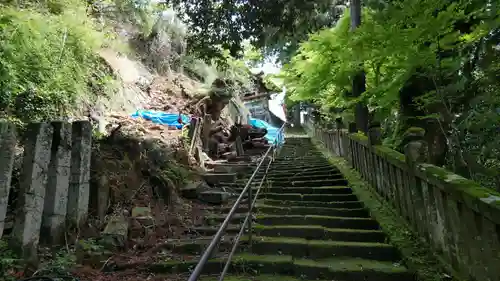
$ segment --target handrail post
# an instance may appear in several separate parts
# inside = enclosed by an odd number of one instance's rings
[[[252,247],[252,224],[253,214],[252,201],[253,203],[252,194],[252,187],[250,183],[250,186],[248,190],[248,214],[249,218],[247,224],[248,239],[249,247],[249,251],[251,251]]]

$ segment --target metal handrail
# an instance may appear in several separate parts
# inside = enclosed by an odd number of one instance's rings
[[[203,268],[210,258],[217,246],[229,224],[230,220],[234,215],[242,200],[245,194],[248,194],[249,208],[248,213],[235,240],[233,247],[229,255],[223,270],[218,281],[222,281],[229,268],[232,258],[237,248],[242,235],[243,235],[245,228],[248,224],[249,236],[249,240],[250,246],[252,237],[251,220],[253,213],[253,208],[255,204],[262,185],[272,162],[274,159],[274,153],[269,162],[264,175],[261,180],[254,199],[252,201],[252,191],[251,184],[263,163],[267,158],[270,152],[275,150],[279,145],[275,143],[268,148],[251,176],[223,222],[208,246],[187,281],[197,281],[202,272]],[[284,123],[278,132],[282,133],[285,127]]]

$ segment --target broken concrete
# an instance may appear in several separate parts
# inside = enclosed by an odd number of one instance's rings
[[[90,122],[86,121],[75,121],[72,125],[72,142],[71,165],[71,173],[68,196],[67,213],[69,222],[74,225],[79,226],[86,220],[88,213],[88,209],[90,193],[89,181],[90,179],[90,166],[92,134],[92,126]]]
[[[64,241],[64,229],[66,217],[68,191],[70,176],[71,146],[71,132],[72,130],[71,123],[63,122],[51,122],[54,130],[51,152],[51,158],[49,166],[47,186],[45,196],[42,224],[42,237],[44,242],[56,244]]]
[[[42,220],[45,193],[50,159],[50,153],[52,144],[53,128],[50,124],[42,123],[30,123],[27,128],[27,137],[24,146],[23,167],[20,180],[20,187],[16,218],[12,235],[12,246],[24,256],[35,256],[40,237],[40,231]]]
[[[109,221],[102,233],[102,237],[101,244],[108,249],[123,249],[128,238],[129,222],[127,218],[123,215],[114,215]]]
[[[202,175],[203,179],[211,186],[218,185],[221,183],[228,182],[235,182],[237,178],[237,174],[235,173],[206,173]]]
[[[16,128],[12,123],[8,122],[0,122],[0,191],[0,239],[3,233],[4,227],[8,204],[8,200],[10,191],[13,167],[15,153],[16,139]]]
[[[208,190],[210,191],[205,191],[201,192],[198,196],[199,199],[205,202],[213,204],[224,204],[228,202],[231,195],[232,194],[224,191],[214,190]]]
[[[151,208],[147,207],[133,207],[131,217],[142,225],[146,227],[154,225],[155,221],[152,212]]]

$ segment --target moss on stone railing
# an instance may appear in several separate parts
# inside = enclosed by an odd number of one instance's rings
[[[427,148],[425,142],[412,140],[408,143],[404,154],[384,146],[371,144],[369,138],[361,133],[349,133],[345,130],[334,130],[327,132],[320,130],[313,130],[315,135],[334,153],[347,159],[354,169],[358,171],[367,182],[371,184],[378,193],[397,209],[402,216],[406,218],[418,234],[425,238],[445,263],[465,280],[498,281],[500,276],[500,193],[482,186],[471,180],[464,178],[445,169],[420,161],[426,157]]]

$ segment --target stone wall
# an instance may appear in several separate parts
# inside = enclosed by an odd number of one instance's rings
[[[425,143],[416,139],[406,145],[405,155],[381,145],[376,130],[370,131],[369,137],[354,132],[354,127],[350,133],[346,130],[324,130],[315,128],[307,121],[307,125],[314,137],[322,141],[329,150],[336,155],[346,158],[353,168],[358,171],[367,182],[411,224],[415,231],[429,243],[446,264],[464,280],[491,281],[499,281],[500,271],[500,194],[442,168],[425,163],[427,151]]]
[[[54,244],[64,242],[64,233],[67,226],[80,227],[85,221],[88,213],[90,162],[92,133],[92,127],[89,121],[77,121],[72,123],[64,122],[38,123],[30,123],[22,140],[16,135],[16,127],[8,122],[0,122],[0,239],[6,231],[10,231],[9,240],[13,248],[25,255],[35,255],[39,242]],[[8,206],[15,156],[18,149],[24,149],[18,190],[15,190],[16,197],[15,206]],[[7,214],[8,209],[14,210],[14,214]]]

